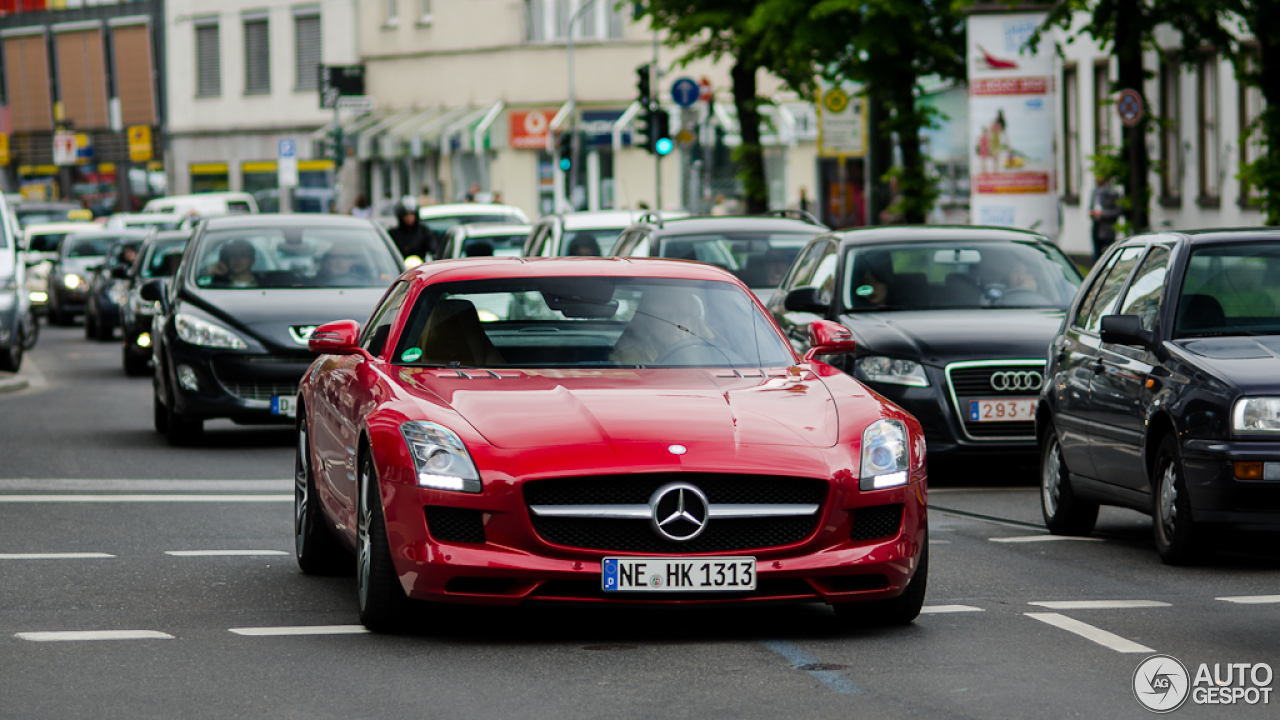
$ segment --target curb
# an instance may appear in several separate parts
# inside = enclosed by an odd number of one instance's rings
[[[25,378],[21,378],[6,374],[0,374],[0,395],[19,392],[29,387],[29,381]]]

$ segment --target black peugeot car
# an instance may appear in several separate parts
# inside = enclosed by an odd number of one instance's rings
[[[1225,536],[1223,529],[1280,531],[1280,230],[1248,229],[1140,235],[1117,244],[1098,263],[1070,309],[1067,322],[1050,347],[1049,375],[1035,414],[1041,454],[1041,506],[1048,529],[1057,534],[1088,534],[1094,527],[1100,504],[1128,507],[1154,516],[1155,547],[1165,563],[1182,565],[1205,557]]]
[[[128,298],[128,276],[138,252],[149,231],[139,231],[139,236],[120,240],[109,248],[103,262],[90,268],[86,281],[85,338],[106,341],[113,339],[115,328],[120,324],[121,306]]]
[[[151,339],[154,362],[154,425],[175,444],[184,444],[201,433],[205,419],[224,418],[243,424],[291,423],[299,381],[314,359],[306,347],[313,328],[336,317],[365,318],[405,266],[387,233],[364,219],[336,216],[259,214],[205,219],[198,227],[172,280],[153,279],[142,286],[142,300],[161,303]]]
[[[146,301],[141,296],[141,286],[152,279],[172,277],[180,264],[185,247],[192,234],[191,230],[159,231],[149,237],[139,250],[138,255],[126,278],[127,298],[120,306],[120,322],[122,334],[122,360],[125,373],[131,376],[147,375],[152,355],[151,329],[155,303]]]
[[[802,249],[767,306],[800,353],[808,350],[808,325],[816,319],[834,320],[850,328],[855,342],[855,353],[832,360],[847,372],[917,417],[924,430],[931,459],[951,459],[974,455],[1000,455],[1010,460],[1035,461],[1034,409],[1044,378],[1046,351],[1082,279],[1077,267],[1043,235],[1005,228],[928,226],[898,226],[833,232],[816,237]]]

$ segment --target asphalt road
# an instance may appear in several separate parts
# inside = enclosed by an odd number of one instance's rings
[[[925,613],[909,628],[838,633],[829,609],[819,606],[682,612],[561,609],[426,609],[422,630],[401,636],[369,635],[356,626],[353,578],[312,578],[300,574],[291,555],[291,433],[213,423],[199,448],[171,448],[151,430],[150,383],[122,375],[118,345],[85,342],[81,329],[46,328],[23,373],[33,387],[0,398],[0,718],[308,718],[1135,718],[1148,717],[1131,690],[1138,663],[1155,654],[1171,654],[1195,674],[1200,663],[1280,663],[1280,552],[1254,553],[1250,543],[1202,568],[1163,567],[1152,550],[1150,520],[1136,513],[1106,510],[1092,540],[1046,540],[1034,490],[979,466],[931,491],[931,572]],[[1267,705],[1183,706],[1174,717],[1275,718],[1280,697]]]

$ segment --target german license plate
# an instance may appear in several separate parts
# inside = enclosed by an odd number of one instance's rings
[[[273,396],[271,402],[271,410],[272,414],[292,417],[296,417],[296,398],[291,396]]]
[[[756,561],[754,557],[702,557],[689,559],[642,557],[608,557],[602,561],[602,589],[607,592],[694,592],[747,591],[756,589]]]
[[[1037,398],[1017,398],[1015,399],[988,399],[970,400],[969,405],[969,422],[977,422],[1034,421],[1034,416]]]

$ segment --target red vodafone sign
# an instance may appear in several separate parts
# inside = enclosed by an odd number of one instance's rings
[[[527,149],[538,150],[546,147],[550,123],[556,112],[555,108],[549,109],[512,111],[509,113],[510,125],[509,136],[511,149]]]

